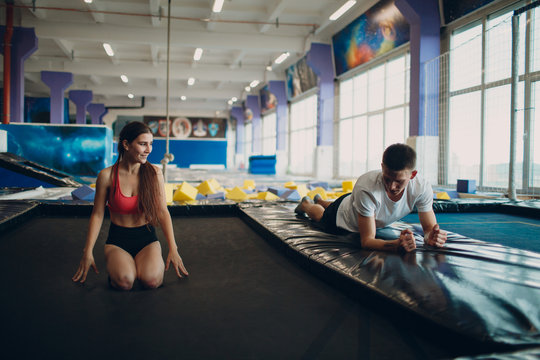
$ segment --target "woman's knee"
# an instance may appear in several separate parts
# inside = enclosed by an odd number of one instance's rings
[[[163,273],[161,272],[162,273],[148,274],[148,273],[140,275],[139,280],[144,287],[149,289],[153,289],[157,288],[161,286],[163,282]]]
[[[120,290],[124,290],[127,291],[132,289],[135,279],[134,275],[128,274],[121,274],[119,275],[111,275],[111,285],[116,288]]]

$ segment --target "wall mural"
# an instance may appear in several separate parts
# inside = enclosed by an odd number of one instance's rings
[[[311,67],[307,63],[307,59],[305,56],[295,64],[291,66],[286,70],[287,82],[287,95],[289,100],[317,86],[318,84],[318,78]]]
[[[409,31],[409,25],[403,16],[394,4],[394,0],[382,0],[355,20],[338,33],[333,36],[333,45],[335,66],[337,75],[342,74],[383,54],[409,41],[410,36]]]
[[[269,89],[268,85],[266,85],[260,90],[261,108],[261,112],[265,112],[274,109],[277,105],[277,99],[275,95],[269,91]]]
[[[223,118],[184,117],[169,117],[169,137],[175,139],[224,139],[226,136],[226,130],[227,120]],[[167,136],[167,124],[166,117],[144,116],[143,120],[152,130],[155,138],[163,138]]]
[[[70,125],[10,124],[6,125],[0,125],[0,129],[8,131],[8,151],[14,154],[47,167],[76,176],[96,176],[100,170],[112,164],[112,130],[106,126]]]

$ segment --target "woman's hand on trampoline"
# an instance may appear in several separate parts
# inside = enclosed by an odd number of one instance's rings
[[[407,252],[410,252],[416,249],[416,244],[415,239],[413,233],[410,229],[404,229],[406,230],[402,230],[399,239],[398,244],[399,248],[400,248]]]
[[[181,278],[189,275],[178,252],[176,251],[169,251],[168,258],[167,256],[166,266],[165,270],[167,271],[172,262],[173,267],[177,274],[177,276]]]
[[[432,229],[424,240],[428,245],[438,247],[442,247],[445,243],[447,239],[447,232],[443,230],[440,229],[438,224],[435,224]]]
[[[95,263],[93,255],[83,255],[78,268],[75,274],[71,279],[75,282],[79,282],[84,283],[86,279],[90,267],[92,267],[96,273],[100,273],[99,272]]]

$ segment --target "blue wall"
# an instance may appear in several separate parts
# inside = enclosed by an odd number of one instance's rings
[[[7,130],[8,146],[7,151],[14,154],[53,169],[75,176],[96,176],[100,170],[112,164],[112,130],[104,125],[66,125],[20,124],[13,123],[8,125],[0,124],[0,130]]]
[[[227,164],[227,140],[180,140],[170,139],[169,144],[169,150],[174,156],[174,160],[169,164],[174,164],[178,167],[183,168],[189,168],[190,165],[194,164],[217,165],[223,165],[225,168]],[[153,138],[153,149],[148,159],[152,164],[159,164],[163,158],[166,151],[166,140]],[[113,161],[116,161],[117,155],[117,141],[114,144],[114,157]]]

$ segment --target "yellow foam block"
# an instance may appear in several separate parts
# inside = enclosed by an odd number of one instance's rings
[[[296,189],[300,196],[301,197],[307,196],[309,191],[306,185],[302,184],[298,185],[297,185]]]
[[[327,200],[328,198],[327,194],[325,189],[321,187],[316,187],[316,188],[308,192],[307,196],[311,197],[313,199],[316,194],[319,194],[323,200]]]
[[[175,190],[178,185],[179,184],[171,183],[165,183],[164,185],[166,198],[166,202],[169,204],[173,202],[173,197]]]
[[[261,192],[257,194],[257,199],[265,200],[267,201],[271,201],[280,199],[281,198],[273,193],[267,191],[265,192]]]
[[[292,189],[296,189],[297,187],[297,186],[294,181],[289,181],[291,182],[286,182],[284,185],[285,188]]]
[[[350,180],[346,180],[342,182],[342,191],[345,192],[343,193],[352,192],[355,182],[355,181]]]
[[[250,193],[246,194],[248,200],[249,199],[257,199],[258,193],[257,193],[253,192],[255,193]]]
[[[246,189],[254,189],[255,187],[255,181],[253,180],[247,179],[243,181],[245,182],[244,183],[243,188]]]
[[[447,192],[438,192],[436,195],[437,199],[451,200],[449,199],[451,199]]]
[[[89,185],[91,188],[95,188],[96,186],[96,184],[91,184]]]
[[[209,194],[215,194],[217,191],[217,189],[215,189],[213,183],[209,182],[211,181],[205,180],[207,181],[204,181],[197,186],[198,192],[205,196],[206,196]]]
[[[338,193],[333,191],[331,192],[328,191],[326,192],[328,199],[334,199],[338,198]]]
[[[174,193],[173,197],[173,201],[182,201],[195,200],[198,192],[197,188],[194,187],[186,182],[183,182],[176,190]]]
[[[243,201],[247,199],[248,198],[247,195],[240,187],[236,186],[231,190],[227,192],[226,197],[228,199],[236,201]]]
[[[213,188],[217,190],[223,187],[220,184],[215,178],[210,178],[212,179],[207,180],[213,187]]]

